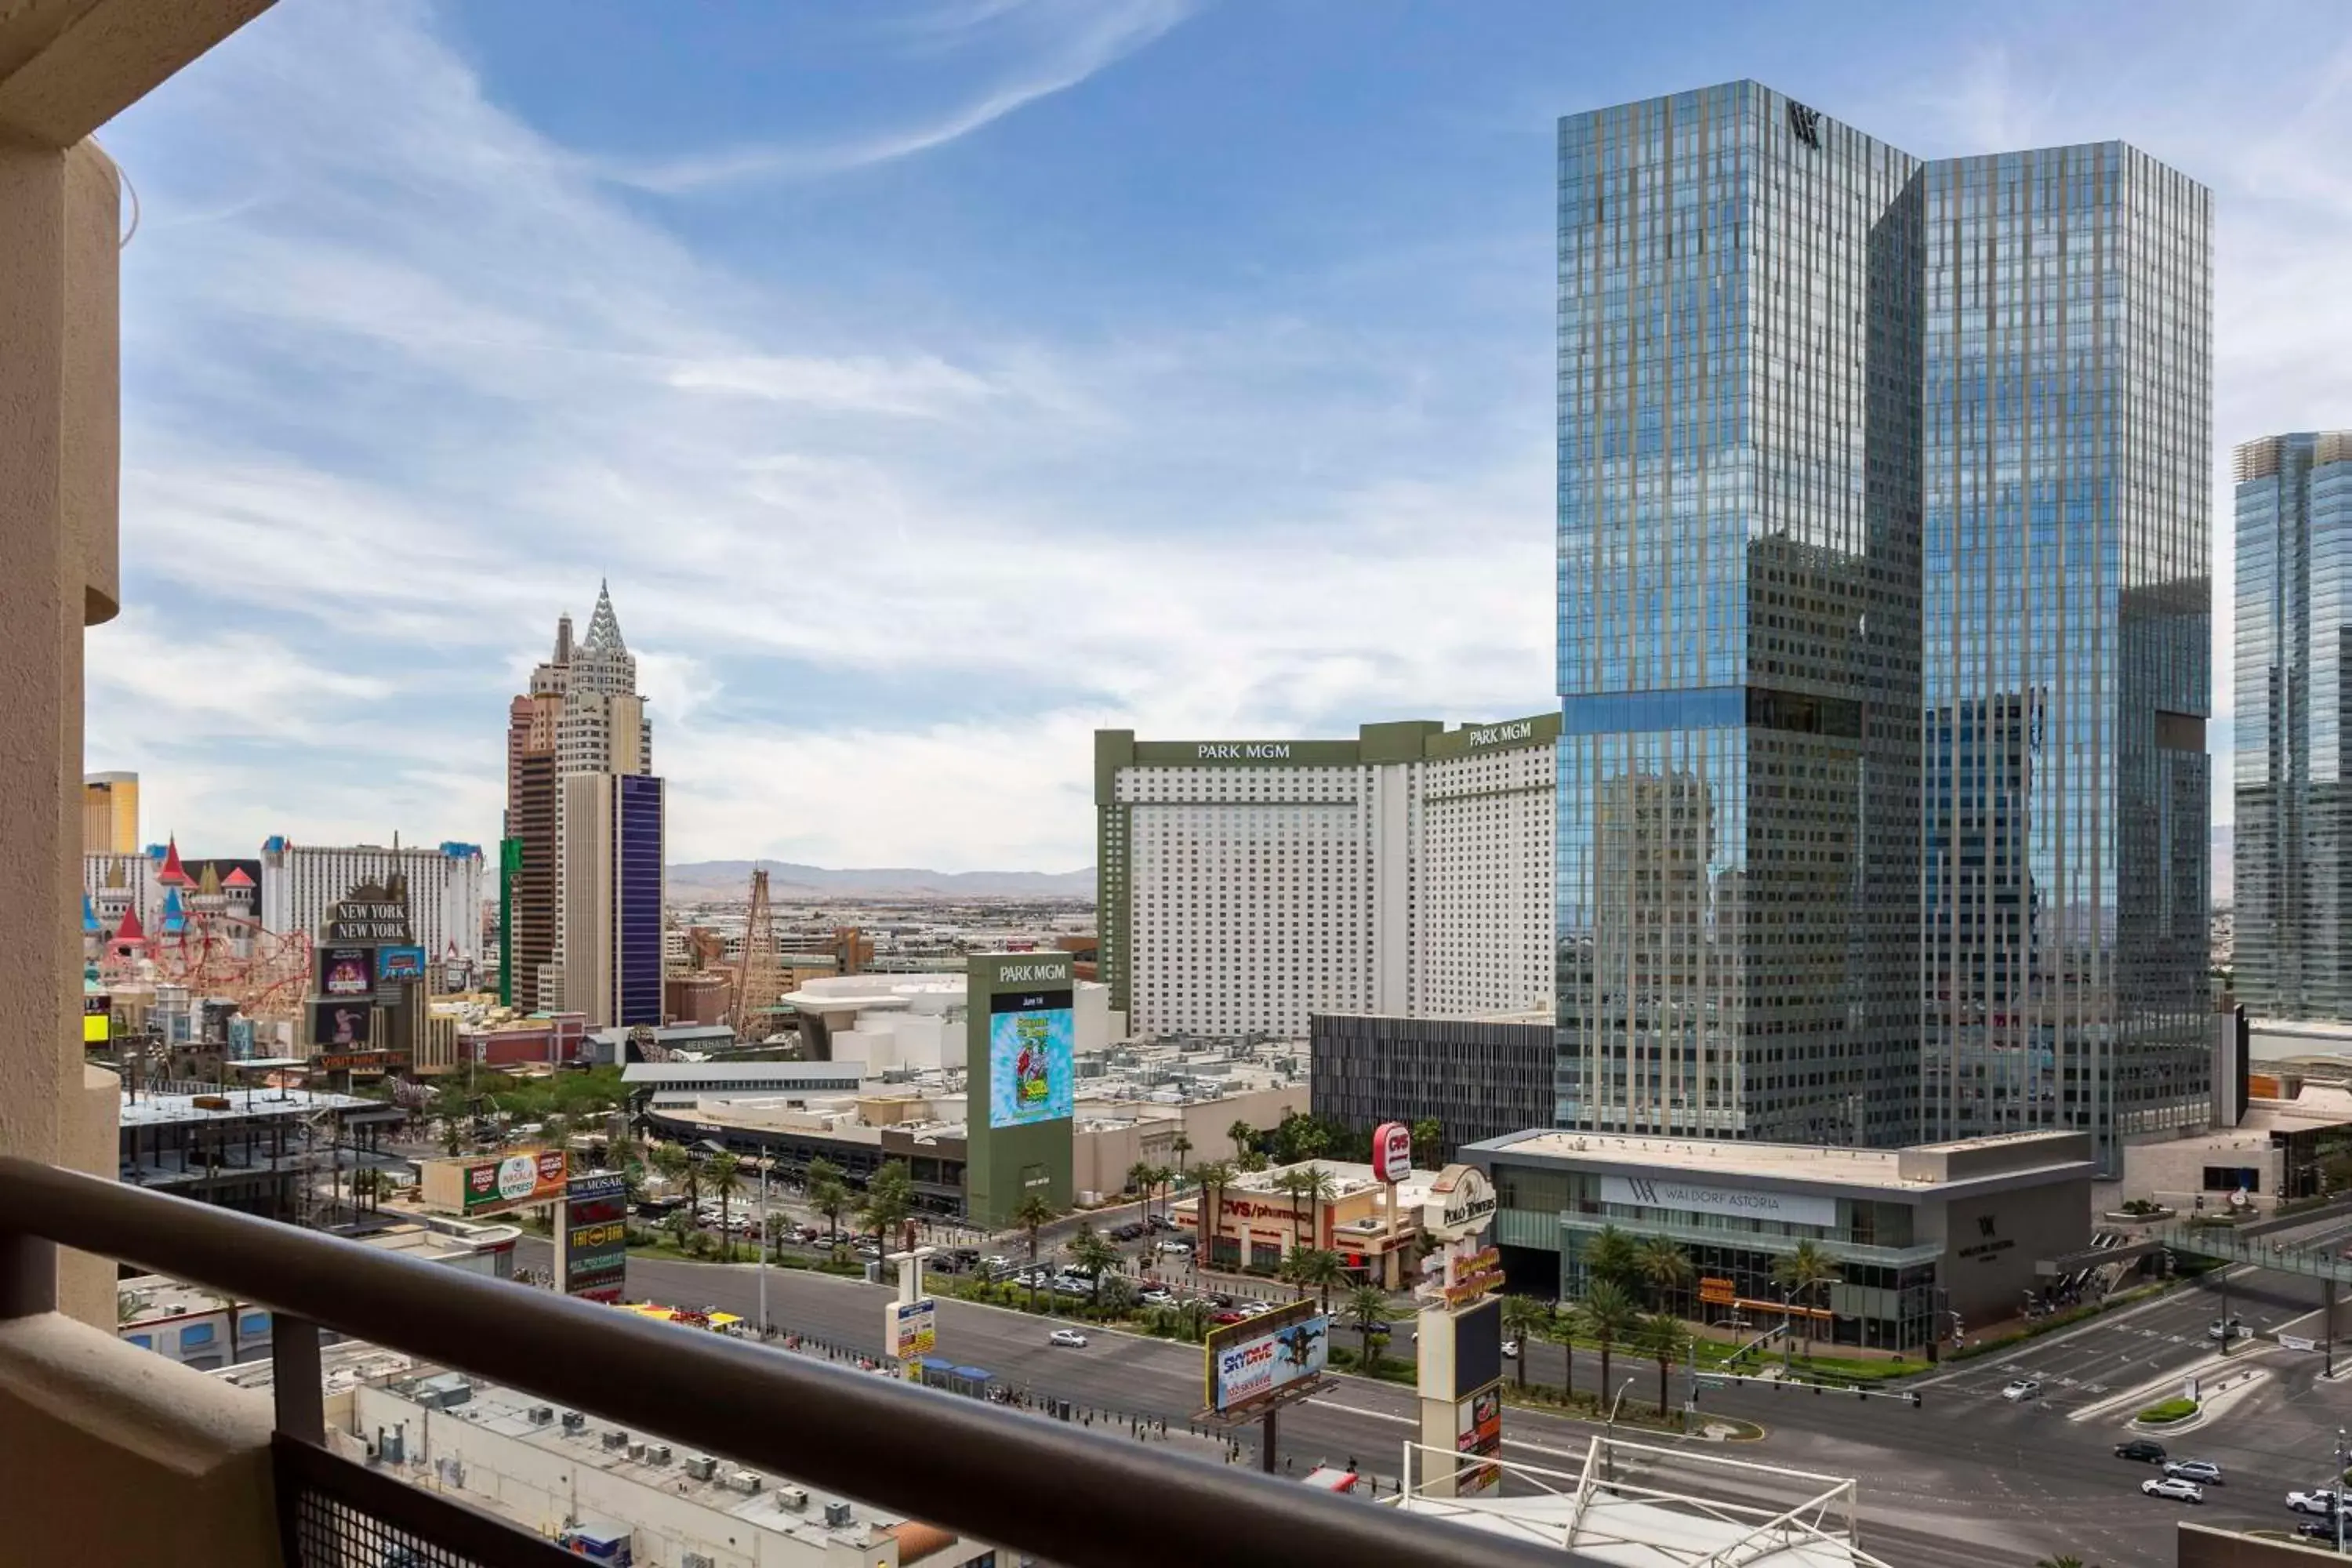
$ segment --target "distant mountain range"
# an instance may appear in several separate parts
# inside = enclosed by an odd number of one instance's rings
[[[893,868],[837,869],[772,860],[719,860],[673,865],[667,868],[668,899],[673,902],[746,900],[755,867],[768,870],[772,897],[801,900],[855,897],[896,897],[956,899],[1022,898],[1092,900],[1097,882],[1094,867],[1060,874],[1029,871],[982,871],[950,873],[928,869]]]

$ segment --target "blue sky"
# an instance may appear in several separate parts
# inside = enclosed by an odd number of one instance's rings
[[[142,205],[125,264],[124,616],[90,635],[89,765],[142,772],[149,833],[232,854],[277,831],[315,840],[496,837],[506,703],[567,608],[583,619],[605,576],[653,700],[675,859],[764,855],[825,864],[1066,869],[1091,860],[1090,731],[1115,724],[1164,736],[1339,733],[1383,717],[1489,718],[1543,710],[1552,700],[1552,123],[1559,112],[1748,75],[1923,156],[2121,136],[2217,190],[2217,701],[2228,711],[2228,443],[2280,429],[2352,425],[2352,299],[2340,286],[2352,237],[2352,57],[2338,4],[2015,5],[1404,4],[1398,0],[879,0],[785,5],[285,1],[103,132]]]

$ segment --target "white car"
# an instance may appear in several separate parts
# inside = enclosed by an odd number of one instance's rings
[[[2290,1491],[2285,1498],[2286,1506],[2298,1512],[2323,1515],[2330,1514],[2336,1510],[2339,1494],[2328,1489]]]
[[[2217,1320],[2209,1325],[2208,1337],[2213,1341],[2225,1341],[2231,1339],[2252,1338],[2253,1331],[2236,1318],[2231,1318],[2225,1322]]]
[[[1151,1288],[1141,1290],[1138,1299],[1140,1303],[1149,1306],[1166,1306],[1173,1304],[1175,1298],[1171,1292],[1162,1288]]]
[[[2003,1389],[2001,1396],[2004,1400],[2011,1402],[2024,1402],[2039,1396],[2042,1387],[2041,1380],[2032,1378],[2012,1380]]]
[[[2174,1476],[2143,1481],[2140,1489],[2145,1495],[2199,1504],[2204,1502],[2203,1489],[2192,1482]]]
[[[1174,1239],[1164,1239],[1157,1244],[1155,1249],[1159,1253],[1173,1255],[1192,1255],[1194,1246],[1189,1241]]]
[[[1502,1342],[1501,1353],[1506,1359],[1517,1359],[1520,1352],[1520,1344],[1517,1339],[1508,1339]]]
[[[1058,1347],[1083,1348],[1089,1342],[1084,1333],[1069,1329],[1060,1329],[1052,1331],[1048,1337],[1048,1344]]]

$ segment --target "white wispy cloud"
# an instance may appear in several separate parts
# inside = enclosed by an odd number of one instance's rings
[[[232,848],[268,831],[482,838],[495,833],[506,698],[545,647],[557,607],[579,614],[607,575],[656,716],[656,756],[672,781],[671,848],[680,858],[780,854],[825,863],[1075,867],[1092,856],[1091,729],[1115,723],[1159,733],[1346,732],[1366,718],[1522,713],[1548,701],[1551,567],[1548,421],[1532,402],[1513,440],[1434,416],[1426,369],[1366,336],[1287,320],[1157,321],[1090,341],[844,321],[786,288],[714,267],[488,99],[418,8],[278,11],[110,138],[138,175],[152,223],[129,254],[125,554],[139,636],[93,689],[91,763],[153,769],[150,795]],[[185,659],[179,637],[236,613],[256,613],[284,656],[236,643]],[[1075,58],[1108,59],[1177,12],[1134,5]],[[226,708],[277,740],[246,754],[185,721]]]
[[[753,181],[807,178],[845,173],[919,154],[969,136],[1037,101],[1076,87],[1164,35],[1197,8],[1194,0],[984,0],[980,4],[940,7],[926,17],[911,18],[911,31],[938,47],[950,40],[967,45],[977,33],[1013,34],[1023,56],[1003,79],[919,119],[832,141],[751,144],[650,162],[600,160],[589,165],[608,181],[650,192],[675,195]]]

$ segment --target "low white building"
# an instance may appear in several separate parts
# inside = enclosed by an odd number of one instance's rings
[[[910,1075],[965,1066],[967,978],[962,973],[866,973],[816,978],[782,998],[799,1016],[802,1037],[817,1055],[864,1062],[876,1078],[893,1072]],[[1112,1014],[1108,987],[1080,980],[1073,987],[1074,1050],[1079,1056],[1103,1050],[1124,1033],[1124,1020]]]
[[[635,1568],[907,1568],[917,1563],[945,1568],[995,1561],[993,1548],[895,1513],[812,1489],[499,1386],[450,1373],[418,1368],[354,1388],[347,1429],[333,1435],[336,1447],[358,1454],[406,1482],[437,1491],[602,1561],[617,1561],[624,1542]]]

